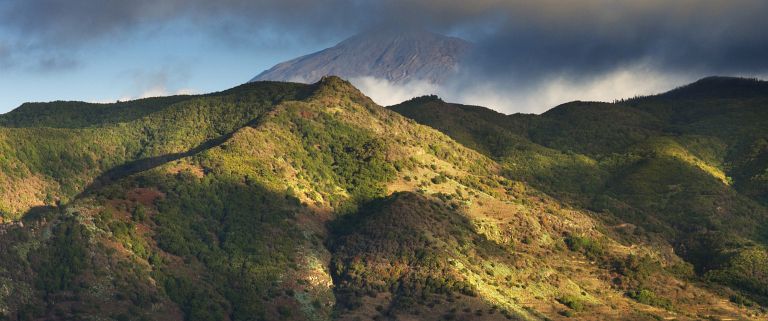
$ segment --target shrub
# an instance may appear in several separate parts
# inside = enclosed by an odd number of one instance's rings
[[[575,311],[579,312],[584,310],[585,306],[583,302],[578,298],[574,296],[570,295],[566,295],[556,299],[558,302],[568,307],[574,311]]]
[[[738,305],[742,306],[751,307],[755,305],[755,303],[742,295],[738,294],[734,294],[729,297],[730,301]]]
[[[146,221],[147,217],[147,211],[145,207],[143,205],[139,204],[133,209],[132,214],[132,220],[139,222],[143,222]]]
[[[282,317],[280,318],[287,318],[291,316],[292,314],[292,310],[290,307],[284,306],[278,306],[277,309],[278,314]]]
[[[566,244],[571,251],[584,253],[588,258],[595,259],[602,257],[605,253],[604,247],[602,243],[589,237],[583,236],[568,235],[564,240]]]
[[[627,296],[635,300],[640,303],[663,308],[668,310],[672,308],[672,302],[668,299],[657,296],[653,291],[646,289],[640,289],[627,292]]]
[[[572,310],[563,310],[558,313],[566,317],[574,317],[575,315],[574,311]]]
[[[661,272],[662,268],[660,264],[647,255],[641,256],[631,254],[622,260],[619,259],[613,262],[613,270],[627,278],[631,286],[637,286],[642,287],[651,276],[657,273]]]
[[[441,184],[446,182],[447,181],[447,177],[445,175],[441,174],[440,175],[433,177],[431,180],[433,184]]]

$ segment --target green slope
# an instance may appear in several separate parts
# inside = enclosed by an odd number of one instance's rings
[[[509,178],[529,181],[535,186],[577,206],[599,212],[605,222],[626,222],[638,227],[634,233],[673,244],[677,254],[694,264],[701,278],[715,281],[744,290],[758,301],[767,302],[761,289],[766,280],[760,273],[733,272],[735,261],[748,259],[753,264],[764,265],[757,253],[764,253],[768,240],[765,174],[765,139],[768,135],[768,86],[762,81],[734,78],[712,77],[661,95],[610,103],[575,102],[559,106],[541,115],[494,115],[485,108],[450,104],[434,99],[417,99],[390,108],[423,124],[435,127],[453,138],[498,160]],[[728,275],[737,281],[711,276]],[[522,162],[521,159],[537,159],[533,162]],[[492,126],[485,120],[494,117]],[[546,168],[543,164],[558,164]]]
[[[245,85],[223,92],[210,95],[151,99],[106,105],[98,105],[83,103],[55,103],[36,105],[25,105],[14,111],[0,116],[0,123],[13,125],[0,127],[0,213],[4,219],[16,219],[24,212],[35,206],[54,205],[58,202],[66,202],[81,191],[104,171],[131,161],[183,152],[238,129],[281,101],[303,95],[304,87],[293,84],[267,83],[258,85]]]
[[[428,320],[460,319],[507,320],[623,319],[628,320],[727,318],[762,319],[766,314],[732,289],[712,285],[693,275],[691,266],[675,255],[671,241],[623,224],[618,213],[610,220],[579,205],[614,182],[612,174],[625,164],[616,160],[610,168],[603,159],[541,146],[527,136],[535,117],[511,120],[511,129],[491,115],[477,124],[495,123],[494,131],[516,136],[521,145],[507,154],[486,156],[482,138],[475,142],[478,152],[437,131],[377,105],[345,81],[331,76],[314,85],[254,83],[217,94],[193,97],[134,113],[117,113],[108,121],[86,119],[76,125],[55,127],[55,121],[28,119],[26,126],[4,127],[8,150],[16,152],[24,143],[29,155],[39,155],[39,163],[17,156],[7,158],[47,182],[70,181],[71,190],[53,190],[63,197],[49,207],[27,211],[22,220],[0,226],[0,316],[7,319],[182,320],[353,320],[365,319]],[[746,271],[761,252],[740,251],[723,267],[706,271],[709,279],[741,289],[745,283],[760,287]],[[691,156],[672,143],[665,150],[688,163],[698,164],[716,155],[703,148]],[[56,156],[64,153],[73,159],[66,172],[45,172]],[[565,183],[569,197],[558,197],[560,173],[573,173]],[[39,133],[50,131],[46,144],[25,143]],[[96,160],[111,159],[99,166],[84,167],[85,152]],[[594,172],[595,183],[583,179],[573,165]],[[92,144],[111,131],[115,138],[107,144]],[[115,145],[130,151],[120,155],[105,148]],[[8,174],[7,186],[24,179]],[[82,137],[83,145],[68,143]]]

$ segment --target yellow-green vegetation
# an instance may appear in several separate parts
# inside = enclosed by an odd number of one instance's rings
[[[643,97],[611,103],[575,102],[559,106],[541,115],[504,115],[479,107],[448,104],[435,97],[418,98],[390,108],[421,123],[438,129],[460,142],[496,159],[503,168],[503,175],[511,179],[522,180],[574,206],[596,211],[605,223],[616,227],[617,236],[627,242],[649,241],[670,244],[674,249],[674,254],[693,264],[697,279],[726,285],[762,302],[768,302],[760,290],[762,278],[744,269],[744,252],[756,261],[755,243],[765,246],[768,233],[765,171],[768,166],[767,148],[768,126],[768,85],[758,80],[712,77],[658,96]],[[593,257],[595,248],[575,234],[567,245]],[[647,290],[635,289],[630,297],[658,303]]]
[[[520,115],[509,118],[473,107],[449,105],[430,97],[410,102],[412,109],[425,102],[434,108],[455,108],[435,130],[375,104],[347,82],[330,76],[315,84],[253,83],[212,95],[184,96],[100,105],[69,103],[27,106],[2,118],[2,171],[6,223],[0,227],[0,317],[15,320],[113,319],[118,320],[459,320],[544,320],[765,319],[759,292],[765,274],[759,267],[765,256],[758,219],[764,217],[762,204],[734,189],[740,182],[730,171],[730,140],[700,134],[659,136],[666,123],[640,110],[621,117],[609,129],[591,127],[579,134],[578,127],[597,122],[607,107],[606,117],[617,117],[626,106],[575,104],[591,111],[578,117],[566,107],[541,124],[536,116]],[[603,142],[565,149],[559,146],[594,140]],[[532,130],[551,139],[551,144],[533,139]],[[735,177],[728,185],[712,173]],[[57,122],[55,108],[71,120]],[[729,205],[724,211],[708,212],[714,205]],[[711,265],[703,263],[712,252],[718,255]],[[70,160],[57,167],[51,164],[59,157]],[[569,130],[558,138],[558,126]],[[26,189],[10,188],[25,181]],[[570,126],[557,125],[576,117]]]
[[[268,108],[283,100],[299,97],[303,88],[294,84],[269,83],[258,86],[245,85],[222,92],[203,96],[184,96],[105,105],[69,102],[60,102],[45,104],[28,104],[0,117],[0,123],[8,125],[0,128],[0,214],[5,219],[15,219],[34,206],[54,205],[58,202],[66,202],[86,188],[97,176],[126,162],[184,152],[235,130],[254,120]],[[34,116],[39,111],[41,118]]]

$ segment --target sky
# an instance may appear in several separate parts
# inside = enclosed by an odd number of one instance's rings
[[[608,100],[661,92],[711,74],[765,78],[768,73],[768,1],[760,0],[572,0],[474,0],[131,0],[1,0],[0,5],[0,113],[8,111],[27,101],[73,100],[104,102],[178,93],[201,93],[223,90],[245,82],[276,63],[324,48],[362,31],[377,28],[399,27],[416,28],[462,37],[474,43],[476,48],[456,82],[442,86],[416,83],[400,87],[376,78],[357,81],[366,93],[383,105],[433,91],[453,101],[483,105],[505,112],[540,112],[569,100]]]

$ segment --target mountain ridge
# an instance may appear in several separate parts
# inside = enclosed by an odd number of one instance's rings
[[[270,80],[312,83],[324,76],[333,75],[348,79],[364,77],[383,79],[395,83],[405,83],[411,81],[426,81],[432,83],[442,83],[456,71],[462,58],[467,54],[471,47],[470,43],[455,37],[448,37],[425,31],[377,30],[352,36],[329,48],[281,63],[259,74],[249,81]]]

